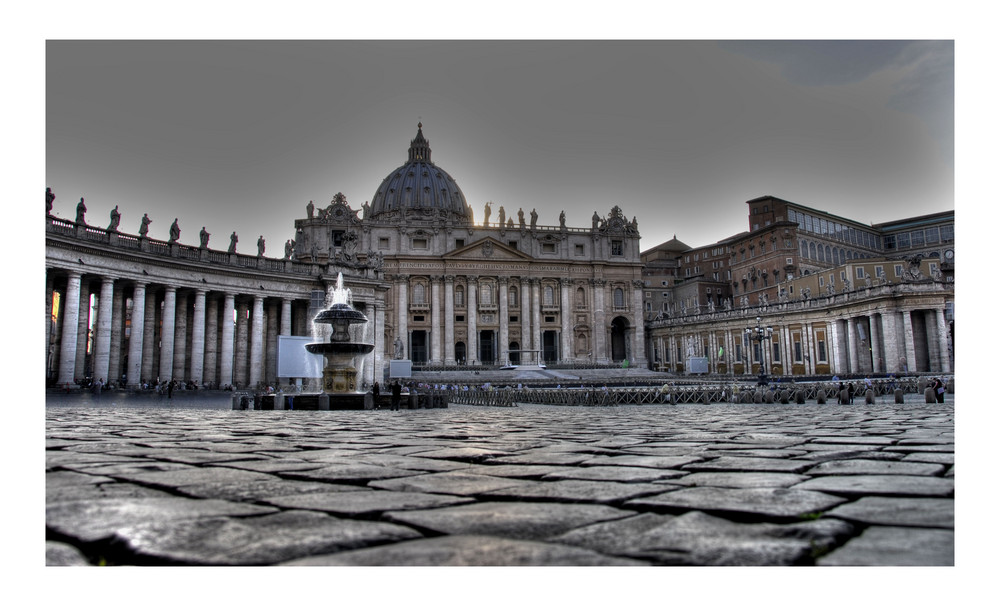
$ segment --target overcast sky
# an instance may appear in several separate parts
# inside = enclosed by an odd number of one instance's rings
[[[537,207],[540,224],[556,224],[562,209],[570,226],[588,227],[594,211],[605,216],[614,204],[638,221],[644,250],[675,236],[693,247],[710,244],[747,228],[746,200],[769,194],[869,224],[954,208],[954,44],[950,41],[795,41],[769,42],[658,41],[51,41],[46,42],[46,184],[56,195],[54,214],[72,219],[80,196],[86,199],[88,223],[106,227],[115,204],[122,216],[120,230],[136,234],[143,212],[153,220],[150,236],[167,240],[170,223],[178,217],[182,243],[197,244],[202,225],[212,234],[211,248],[226,248],[232,230],[239,234],[241,252],[255,253],[257,236],[265,236],[268,256],[280,256],[309,200],[322,207],[341,191],[354,209],[371,200],[382,179],[405,162],[408,145],[421,121],[436,163],[456,179],[480,222],[486,201],[505,206],[508,214]]]

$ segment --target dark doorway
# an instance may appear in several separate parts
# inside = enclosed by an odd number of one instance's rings
[[[479,344],[479,357],[480,363],[485,365],[490,364],[495,364],[496,360],[496,347],[495,332],[491,330],[480,331]]]
[[[619,316],[612,321],[611,340],[612,360],[617,363],[628,358],[627,336],[629,325],[628,320],[623,317]]]
[[[516,365],[520,365],[521,356],[519,350],[520,350],[520,346],[518,342],[511,342],[509,345],[509,359],[511,364]]]
[[[425,364],[427,361],[427,332],[423,330],[414,330],[411,334],[411,359],[414,364]]]
[[[467,363],[466,356],[466,346],[464,342],[457,342],[455,345],[455,353],[456,363],[461,365]]]
[[[557,331],[543,331],[543,358],[546,363],[553,363],[558,361],[559,350],[558,347],[558,335]]]

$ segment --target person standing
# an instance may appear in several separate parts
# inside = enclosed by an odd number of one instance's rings
[[[848,400],[850,404],[854,404],[855,388],[853,382],[849,382],[847,387],[848,395]]]
[[[398,379],[393,381],[391,388],[391,410],[399,410],[400,405],[401,393],[401,386]]]
[[[380,388],[379,384],[376,380],[372,385],[373,400],[375,408],[379,408],[379,402]]]

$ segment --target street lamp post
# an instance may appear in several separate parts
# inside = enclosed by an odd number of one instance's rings
[[[766,351],[763,345],[764,341],[770,342],[771,337],[773,333],[773,328],[769,326],[765,327],[761,325],[761,319],[759,315],[756,318],[756,326],[749,326],[745,329],[745,333],[749,340],[756,342],[760,352],[760,372],[758,378],[758,385],[766,386],[768,382],[765,360],[766,360]]]

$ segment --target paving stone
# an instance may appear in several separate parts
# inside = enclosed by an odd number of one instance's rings
[[[46,469],[55,469],[71,464],[76,465],[88,463],[105,463],[116,462],[135,461],[135,458],[123,455],[113,455],[102,453],[82,453],[62,450],[58,451],[50,451],[45,452]]]
[[[487,493],[495,490],[522,485],[531,482],[522,480],[493,476],[487,474],[464,472],[443,472],[445,473],[427,474],[371,482],[369,486],[380,489],[415,492],[425,492],[451,494],[463,496]]]
[[[497,457],[508,455],[509,451],[472,447],[455,447],[453,448],[445,448],[427,451],[420,453],[419,457],[434,459],[443,459],[476,462],[495,459]]]
[[[530,500],[547,500],[567,502],[587,502],[608,504],[624,501],[628,499],[662,493],[676,488],[662,484],[638,483],[626,483],[603,481],[569,480],[552,480],[535,482],[520,486],[496,490],[489,493],[490,498],[509,497]]]
[[[720,452],[712,452],[718,449],[707,449],[703,451],[702,459],[721,455],[728,456],[775,458],[789,458],[807,455],[809,451],[798,449],[773,448],[769,449],[736,449],[724,450]]]
[[[812,476],[835,475],[854,475],[861,474],[870,475],[875,474],[929,476],[938,476],[944,472],[944,465],[912,462],[883,461],[859,459],[848,459],[821,463],[810,469],[805,473]]]
[[[540,478],[549,474],[562,470],[564,467],[549,465],[537,465],[525,464],[521,465],[513,464],[484,464],[467,466],[462,470],[470,473],[478,473],[500,477],[521,478]]]
[[[147,460],[143,461],[116,463],[92,463],[64,465],[63,467],[85,473],[103,475],[114,477],[127,477],[139,473],[162,471],[172,471],[190,469],[197,469],[197,467],[188,464]]]
[[[235,482],[205,483],[178,487],[176,492],[193,497],[243,502],[259,502],[271,497],[316,492],[346,492],[367,491],[372,490],[363,486],[343,484],[334,484],[322,482],[312,482],[276,479],[245,482]]]
[[[611,466],[589,466],[591,467],[572,468],[550,467],[555,470],[545,475],[542,479],[567,479],[622,482],[628,483],[639,482],[648,482],[681,478],[689,474],[685,472],[676,470],[645,467]]]
[[[273,479],[270,475],[262,473],[230,468],[210,466],[179,470],[125,473],[121,472],[116,473],[115,477],[124,479],[141,484],[173,488],[197,484],[263,481]]]
[[[193,518],[211,516],[240,516],[257,515],[276,512],[273,507],[234,503],[210,499],[191,499],[179,497],[162,498],[114,498],[46,503],[46,526],[61,534],[83,542],[90,542],[108,538],[119,528],[143,522],[158,520],[170,522]]]
[[[255,565],[272,564],[319,554],[366,547],[377,544],[419,538],[420,534],[408,528],[386,523],[338,519],[323,513],[308,511],[289,511],[269,515],[246,518],[212,517],[140,524],[119,528],[115,534],[115,539],[140,556],[177,563],[211,565]]]
[[[894,444],[896,440],[890,437],[878,436],[843,436],[841,437],[828,437],[816,438],[813,442],[819,444],[862,444],[886,446]]]
[[[163,498],[172,496],[169,492],[122,482],[114,482],[112,483],[88,484],[78,484],[50,487],[46,486],[46,503],[55,503],[67,501],[89,500],[110,498],[114,499],[131,498]]]
[[[689,486],[711,486],[729,488],[788,488],[809,479],[808,475],[762,472],[700,472],[698,473],[691,473],[679,478],[671,480],[671,483]]]
[[[309,461],[293,459],[283,459],[279,460],[271,458],[268,459],[250,460],[217,463],[216,466],[266,473],[272,473],[282,471],[291,471],[317,469],[325,466],[326,463],[314,461]]]
[[[685,465],[703,460],[703,457],[695,456],[655,456],[633,455],[621,455],[619,456],[602,456],[589,459],[579,462],[583,466],[612,466],[645,467],[660,469],[677,469]]]
[[[99,475],[94,475],[72,471],[57,471],[46,473],[45,478],[46,488],[54,488],[71,485],[90,484],[95,484],[109,482],[113,482],[113,478]]]
[[[734,457],[724,456],[709,460],[685,465],[683,469],[690,472],[699,471],[717,471],[726,472],[730,471],[757,472],[801,473],[815,466],[813,462],[805,461],[756,457]]]
[[[954,465],[955,461],[954,453],[938,453],[917,452],[907,454],[900,460],[907,462],[914,462],[937,463],[945,465]]]
[[[724,488],[709,486],[703,486],[676,490],[649,497],[638,498],[626,502],[624,506],[676,511],[695,510],[744,514],[780,519],[793,519],[809,514],[826,510],[845,501],[841,498],[820,492],[809,490],[774,488]]]
[[[954,529],[954,499],[925,498],[862,497],[856,501],[837,506],[825,515],[875,525],[929,527]]]
[[[921,529],[898,527],[874,526],[865,530],[860,536],[849,541],[843,546],[818,560],[817,564],[823,566],[954,566],[954,531],[942,529]]]
[[[90,564],[84,554],[74,547],[68,544],[50,541],[46,541],[45,548],[45,562],[46,566],[89,566]]]
[[[472,498],[440,494],[366,489],[362,491],[332,493],[328,492],[314,492],[293,495],[269,497],[264,500],[268,503],[284,508],[297,509],[308,509],[352,516],[367,515],[389,511],[433,508],[464,504],[475,502]]]
[[[590,460],[594,458],[593,454],[584,452],[542,452],[533,451],[496,458],[493,462],[503,464],[526,464],[549,465],[577,465],[583,461]]]
[[[385,519],[444,534],[482,534],[509,538],[538,540],[557,535],[581,526],[634,515],[633,513],[602,505],[548,503],[486,502],[431,510],[392,512],[386,514]]]
[[[806,460],[818,463],[828,461],[833,461],[849,459],[887,460],[892,461],[904,459],[903,453],[897,453],[887,452],[875,449],[869,450],[862,450],[852,449],[850,450],[840,450],[812,451],[797,458],[801,460]]]
[[[700,512],[691,512],[679,516],[656,519],[648,518],[642,523],[629,524],[630,520],[597,524],[563,534],[552,540],[624,556],[649,560],[659,564],[717,566],[766,566],[811,564],[815,555],[823,553],[846,540],[854,530],[851,524],[838,520],[820,520],[787,524],[760,523],[752,524],[737,523]]]
[[[954,453],[954,444],[943,444],[939,445],[924,445],[902,446],[894,446],[886,447],[887,451],[906,453],[914,453],[918,452],[925,453]]]
[[[416,475],[422,475],[422,472],[414,470],[395,469],[383,466],[362,464],[328,464],[321,468],[309,470],[293,470],[278,473],[283,477],[294,479],[365,484],[372,481],[390,478],[397,478]]]
[[[445,459],[426,458],[421,455],[411,456],[406,456],[376,453],[360,455],[354,460],[358,463],[378,465],[423,471],[439,472],[468,469],[474,466],[472,463]]]
[[[329,555],[294,560],[283,564],[287,566],[636,566],[647,565],[641,561],[607,556],[588,550],[569,546],[488,536],[460,535],[417,540]]]
[[[916,476],[880,475],[868,476],[827,476],[808,480],[796,486],[797,489],[816,491],[853,496],[858,495],[883,495],[946,497],[952,496],[954,492],[954,480],[945,478]]]

